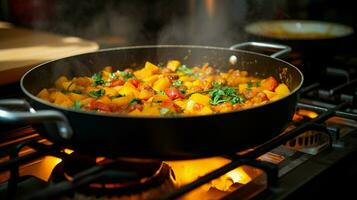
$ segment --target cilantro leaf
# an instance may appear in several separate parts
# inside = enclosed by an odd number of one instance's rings
[[[131,100],[129,104],[130,106],[136,104],[142,104],[142,101],[140,99],[136,98],[135,98]]]
[[[104,89],[100,89],[96,91],[91,91],[88,93],[91,97],[98,98],[104,95],[105,94],[105,90]]]
[[[124,79],[126,82],[129,78],[133,78],[134,76],[134,74],[129,72],[121,71],[123,72],[120,72],[121,75]]]
[[[178,87],[176,86],[181,86],[183,83],[183,81],[181,80],[175,80],[172,85],[173,86]]]
[[[102,74],[100,71],[99,73],[95,73],[91,78],[92,78],[94,82],[92,84],[93,86],[102,85],[106,82],[102,79]]]
[[[182,65],[175,71],[183,73],[190,76],[193,76],[194,74],[192,70],[192,69],[189,68],[188,69],[186,65]]]
[[[213,105],[217,105],[222,103],[229,102],[232,104],[241,103],[243,103],[245,99],[244,98],[241,94],[238,94],[234,88],[228,86],[224,86],[213,83],[213,89],[210,89],[208,92],[211,97],[210,104]]]
[[[114,96],[109,97],[112,99],[123,97],[126,95],[118,94]]]

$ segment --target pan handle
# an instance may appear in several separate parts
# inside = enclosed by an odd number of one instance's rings
[[[233,45],[229,48],[233,50],[251,46],[253,47],[260,48],[266,48],[277,49],[280,50],[268,56],[275,58],[278,58],[286,55],[291,51],[291,47],[285,45],[277,44],[266,43],[258,42],[243,42],[245,43],[241,43]]]
[[[57,130],[57,135],[64,139],[70,139],[73,135],[73,131],[69,124],[67,119],[60,111],[51,110],[35,111],[26,100],[18,99],[6,99],[4,100],[0,100],[0,123],[23,124],[28,123],[32,123],[55,122]],[[9,111],[3,107],[14,107],[29,110],[27,111]]]

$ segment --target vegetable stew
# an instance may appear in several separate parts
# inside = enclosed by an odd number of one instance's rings
[[[53,87],[42,89],[36,96],[47,101],[63,107],[86,111],[97,112],[125,113],[130,115],[168,116],[181,115],[202,115],[233,111],[252,107],[268,103],[270,101],[274,101],[288,95],[290,92],[289,88],[283,83],[279,83],[276,78],[271,76],[263,79],[255,77],[249,75],[247,71],[242,71],[235,69],[231,69],[227,71],[220,71],[206,63],[201,66],[189,67],[180,63],[178,60],[169,60],[166,65],[161,67],[148,62],[146,62],[144,67],[138,70],[128,68],[122,71],[118,70],[114,70],[114,67],[108,66],[102,70],[90,77],[75,77],[70,79],[64,76],[59,77],[55,82]]]

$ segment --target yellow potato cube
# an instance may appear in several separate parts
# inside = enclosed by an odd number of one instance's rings
[[[269,100],[271,100],[275,95],[276,97],[276,93],[268,90],[263,90],[262,93],[263,91],[264,95],[265,93]]]
[[[144,82],[149,84],[151,87],[153,83],[159,79],[159,76],[157,75],[153,75],[149,77],[143,79]]]
[[[157,91],[162,91],[169,87],[171,83],[170,84],[170,80],[166,77],[162,78],[161,78],[156,81],[153,86],[153,89]]]
[[[209,105],[210,98],[206,95],[201,94],[197,93],[193,94],[192,94],[189,99],[190,100],[195,102],[196,103],[197,103],[207,106]]]
[[[105,90],[105,94],[109,96],[114,96],[118,95],[118,91],[113,88],[104,87],[103,89]]]
[[[112,103],[114,103],[118,105],[119,106],[121,106],[129,104],[130,102],[133,98],[134,97],[128,96],[123,96],[125,97],[121,97],[112,99]]]
[[[204,106],[198,113],[198,114],[203,115],[212,114],[213,112],[208,106]]]
[[[157,66],[147,61],[145,64],[145,67],[144,68],[148,70],[153,74],[154,74],[160,71],[160,68]]]
[[[275,89],[275,91],[276,93],[282,95],[280,96],[285,96],[289,94],[290,92],[289,88],[283,83],[281,84],[279,84]]]
[[[168,62],[166,66],[167,68],[175,72],[180,65],[181,65],[180,61],[176,60],[172,60],[168,61]]]
[[[67,77],[63,76],[59,77],[55,82],[56,89],[57,88],[62,89],[63,85],[61,85],[65,82],[69,82],[68,81]]]
[[[152,100],[154,102],[161,102],[169,99],[169,97],[165,94],[158,94],[154,96]]]
[[[37,97],[38,97],[45,100],[49,100],[49,97],[50,95],[47,89],[43,89],[38,93]]]
[[[73,93],[69,93],[68,96],[72,101],[81,100],[85,98],[85,96],[80,94]]]
[[[154,95],[153,93],[147,90],[143,89],[144,90],[141,90],[138,96],[139,99],[145,99],[143,100],[148,99]]]

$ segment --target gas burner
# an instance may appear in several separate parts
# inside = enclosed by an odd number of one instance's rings
[[[160,161],[137,161],[122,159],[117,159],[113,160],[104,158],[96,158],[80,155],[74,152],[64,158],[61,163],[57,165],[53,172],[50,180],[55,184],[61,184],[61,182],[66,182],[71,183],[74,193],[65,195],[75,198],[86,198],[115,196],[116,199],[147,199],[146,196],[154,197],[158,197],[160,194],[171,191],[176,188],[174,173],[169,165]]]

